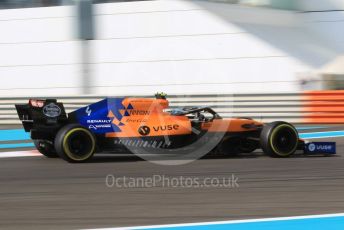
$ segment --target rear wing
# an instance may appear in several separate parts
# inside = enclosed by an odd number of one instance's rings
[[[68,119],[64,107],[62,103],[58,103],[56,99],[50,99],[42,100],[30,99],[28,104],[17,104],[15,105],[19,118],[22,122],[24,128],[26,132],[31,132],[31,139],[41,139],[54,138],[55,133],[60,127],[68,122]]]

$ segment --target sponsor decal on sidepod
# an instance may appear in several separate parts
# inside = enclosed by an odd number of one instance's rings
[[[96,130],[100,128],[111,128],[111,120],[87,120],[87,123],[90,124],[88,127],[90,129]]]

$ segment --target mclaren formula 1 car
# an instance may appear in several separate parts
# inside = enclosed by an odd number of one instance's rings
[[[265,124],[249,118],[223,118],[210,107],[184,108],[169,109],[169,103],[164,94],[157,94],[155,98],[108,98],[81,108],[67,114],[63,104],[54,99],[39,100],[35,99],[30,99],[28,104],[16,104],[17,112],[26,132],[30,132],[32,138],[38,151],[48,157],[60,157],[69,162],[83,162],[88,160],[96,153],[109,151],[114,152],[130,151],[135,152],[142,150],[149,153],[154,153],[158,149],[159,153],[177,149],[189,150],[193,148],[201,148],[203,144],[211,143],[211,147],[207,149],[207,153],[217,153],[228,155],[253,152],[257,149],[261,149],[268,155],[274,157],[288,157],[292,155],[298,150],[302,150],[307,153],[335,153],[335,143],[306,143],[298,137],[298,133],[294,126],[286,122],[280,121]]]

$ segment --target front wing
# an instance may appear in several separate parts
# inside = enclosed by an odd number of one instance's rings
[[[336,143],[334,142],[304,142],[303,149],[304,153],[308,155],[321,154],[328,155],[332,155],[336,154]]]

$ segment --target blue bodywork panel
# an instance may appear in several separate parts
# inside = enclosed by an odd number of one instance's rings
[[[97,134],[104,134],[110,132],[121,132],[120,126],[125,125],[121,121],[125,114],[122,115],[120,111],[126,111],[127,108],[122,104],[124,98],[108,98],[81,108],[77,110],[72,113],[79,124],[89,129],[93,132]]]

